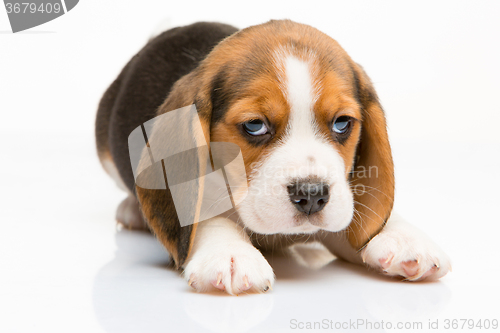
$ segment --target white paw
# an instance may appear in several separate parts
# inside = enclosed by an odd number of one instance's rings
[[[396,221],[391,217],[381,233],[374,237],[361,252],[362,259],[369,266],[391,276],[401,276],[411,281],[430,280],[438,279],[447,274],[451,269],[451,263],[448,257],[429,237],[419,230],[411,225],[403,221]]]
[[[240,241],[227,244],[215,244],[208,247],[201,248],[195,252],[187,264],[184,271],[184,277],[188,282],[191,287],[200,292],[208,291],[216,289],[223,290],[230,294],[235,295],[244,292],[265,292],[273,287],[274,281],[274,273],[268,262],[260,252],[250,244],[246,242]]]

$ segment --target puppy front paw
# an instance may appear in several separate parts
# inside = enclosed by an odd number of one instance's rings
[[[365,264],[390,276],[401,276],[410,281],[433,280],[439,279],[451,271],[451,263],[448,257],[429,237],[419,230],[405,222],[398,222],[391,225],[389,221],[387,226],[383,229],[381,233],[374,237],[361,252],[361,256]]]
[[[226,246],[215,245],[208,248],[202,248],[195,252],[185,267],[184,276],[190,286],[197,291],[202,292],[218,289],[226,292],[232,295],[236,295],[245,292],[265,292],[272,288],[274,281],[274,274],[272,268],[262,254],[256,248],[245,242],[237,242],[239,243]]]

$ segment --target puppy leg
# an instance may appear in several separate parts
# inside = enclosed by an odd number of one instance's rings
[[[229,219],[217,217],[198,224],[192,250],[184,265],[184,277],[193,288],[198,291],[207,291],[217,289],[224,290],[228,293],[234,295],[246,291],[264,292],[271,288],[274,282],[274,272],[260,251],[254,247],[245,231],[238,225]]]
[[[140,210],[139,203],[135,197],[130,195],[121,202],[117,209],[116,214],[116,219],[118,223],[122,224],[125,228],[129,229],[140,230],[148,230],[148,226],[144,220],[142,214]]]
[[[333,253],[342,258],[355,263],[363,263],[372,268],[391,276],[401,276],[410,281],[438,279],[448,273],[451,269],[451,263],[448,257],[427,235],[398,216],[392,214],[383,230],[376,236],[358,253],[348,243],[342,233],[327,235],[324,243]]]

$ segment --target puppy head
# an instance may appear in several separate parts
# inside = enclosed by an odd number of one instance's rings
[[[241,147],[249,180],[249,193],[238,209],[243,222],[250,229],[258,233],[311,233],[320,230],[339,231],[349,226],[351,243],[359,248],[382,227],[392,207],[394,185],[392,159],[386,133],[384,116],[376,95],[367,77],[335,41],[313,28],[288,21],[278,21],[243,30],[219,45],[203,64],[209,68],[216,59],[221,59],[212,82],[212,101],[211,141],[232,141]]]
[[[283,233],[288,234],[313,233],[319,230],[338,231],[347,228],[350,244],[359,249],[381,229],[391,211],[394,193],[393,168],[384,115],[370,81],[361,69],[334,40],[314,28],[289,21],[272,21],[265,24],[242,30],[218,44],[194,72],[180,80],[169,97],[172,105],[178,107],[194,102],[198,109],[208,142],[233,142],[241,148],[248,178],[248,195],[237,208],[244,225],[255,232],[265,234]]]

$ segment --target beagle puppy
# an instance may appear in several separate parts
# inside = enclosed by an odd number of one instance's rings
[[[240,30],[228,25],[213,23],[198,23],[169,30],[155,37],[131,59],[105,93],[99,104],[96,123],[97,152],[104,169],[129,195],[117,209],[117,221],[131,229],[149,228],[166,248],[191,287],[198,291],[223,290],[230,294],[267,291],[272,288],[275,278],[272,269],[260,251],[282,249],[296,242],[319,241],[338,257],[361,264],[391,276],[400,276],[411,281],[441,278],[452,268],[447,255],[423,233],[391,213],[394,197],[394,169],[384,113],[372,84],[360,65],[354,62],[335,40],[312,27],[287,20],[278,20]],[[185,126],[173,116],[169,124],[149,120],[190,105],[195,106],[206,148],[213,150],[215,143],[232,143],[238,147],[243,160],[247,190],[244,197],[231,211],[203,220],[199,218],[203,171],[200,166],[210,153],[198,152],[193,160],[179,160],[182,169],[197,165],[199,172],[190,196],[184,198],[196,223],[181,226],[170,179],[161,187],[141,186],[137,178],[152,179],[154,171],[136,175],[132,167],[129,141],[133,131],[141,128],[146,139],[139,164],[149,162],[151,147],[171,147],[183,143],[178,138],[164,134],[166,127]],[[165,173],[166,159],[154,161],[161,175]]]

